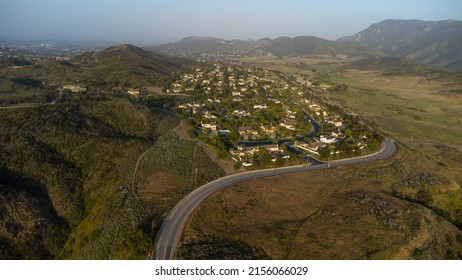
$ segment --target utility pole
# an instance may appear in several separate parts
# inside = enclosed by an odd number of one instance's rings
[[[197,149],[197,138],[194,143],[193,151],[192,156],[191,173],[191,180],[193,183],[194,187],[196,187],[197,173],[197,167],[195,167],[196,147]]]

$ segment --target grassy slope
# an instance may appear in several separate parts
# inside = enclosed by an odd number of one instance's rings
[[[390,259],[425,258],[462,258],[462,207],[461,174],[462,152],[458,144],[462,138],[462,131],[458,125],[460,120],[461,88],[460,82],[451,75],[436,76],[423,73],[405,76],[383,75],[376,71],[351,69],[347,71],[331,73],[330,77],[334,83],[346,83],[349,87],[346,93],[325,93],[328,99],[364,116],[376,127],[387,134],[392,123],[391,136],[400,142],[401,152],[393,158],[382,162],[345,168],[250,181],[230,188],[213,196],[194,214],[184,236],[184,243],[178,256],[186,258],[203,258],[219,255],[216,244],[209,253],[193,254],[200,244],[207,243],[215,244],[218,240],[221,245],[239,241],[247,245],[247,250],[263,251],[269,258],[286,259],[347,259],[370,258]],[[287,71],[302,71],[288,66]],[[226,250],[221,250],[221,256],[226,255]],[[282,65],[272,65],[280,70]],[[235,253],[234,258],[242,257]]]

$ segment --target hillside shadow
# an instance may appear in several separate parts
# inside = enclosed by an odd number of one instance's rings
[[[69,227],[63,218],[59,217],[47,192],[45,186],[39,182],[19,173],[15,172],[0,166],[0,217],[2,221],[0,225],[0,259],[53,259],[61,249],[69,233]]]

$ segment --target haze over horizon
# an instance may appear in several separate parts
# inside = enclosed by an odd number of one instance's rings
[[[282,36],[293,37],[307,35],[333,40],[356,33],[375,23],[390,19],[414,19],[438,21],[450,19],[461,20],[462,1],[452,0],[384,0],[372,1],[368,0],[348,1],[335,0],[327,1],[304,1],[300,0],[270,1],[256,0],[252,1],[238,0],[232,2],[221,0],[188,1],[184,0],[160,1],[138,0],[101,0],[97,1],[89,0],[70,1],[48,0],[1,0],[2,4],[0,11],[0,37],[38,37],[63,36],[88,40],[106,41],[116,43],[155,44],[177,41],[188,36],[208,36],[226,39],[257,40],[265,37],[276,38]]]

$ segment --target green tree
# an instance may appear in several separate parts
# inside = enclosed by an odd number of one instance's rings
[[[330,154],[328,149],[323,149],[319,150],[319,153],[322,160],[326,160],[328,159]]]

